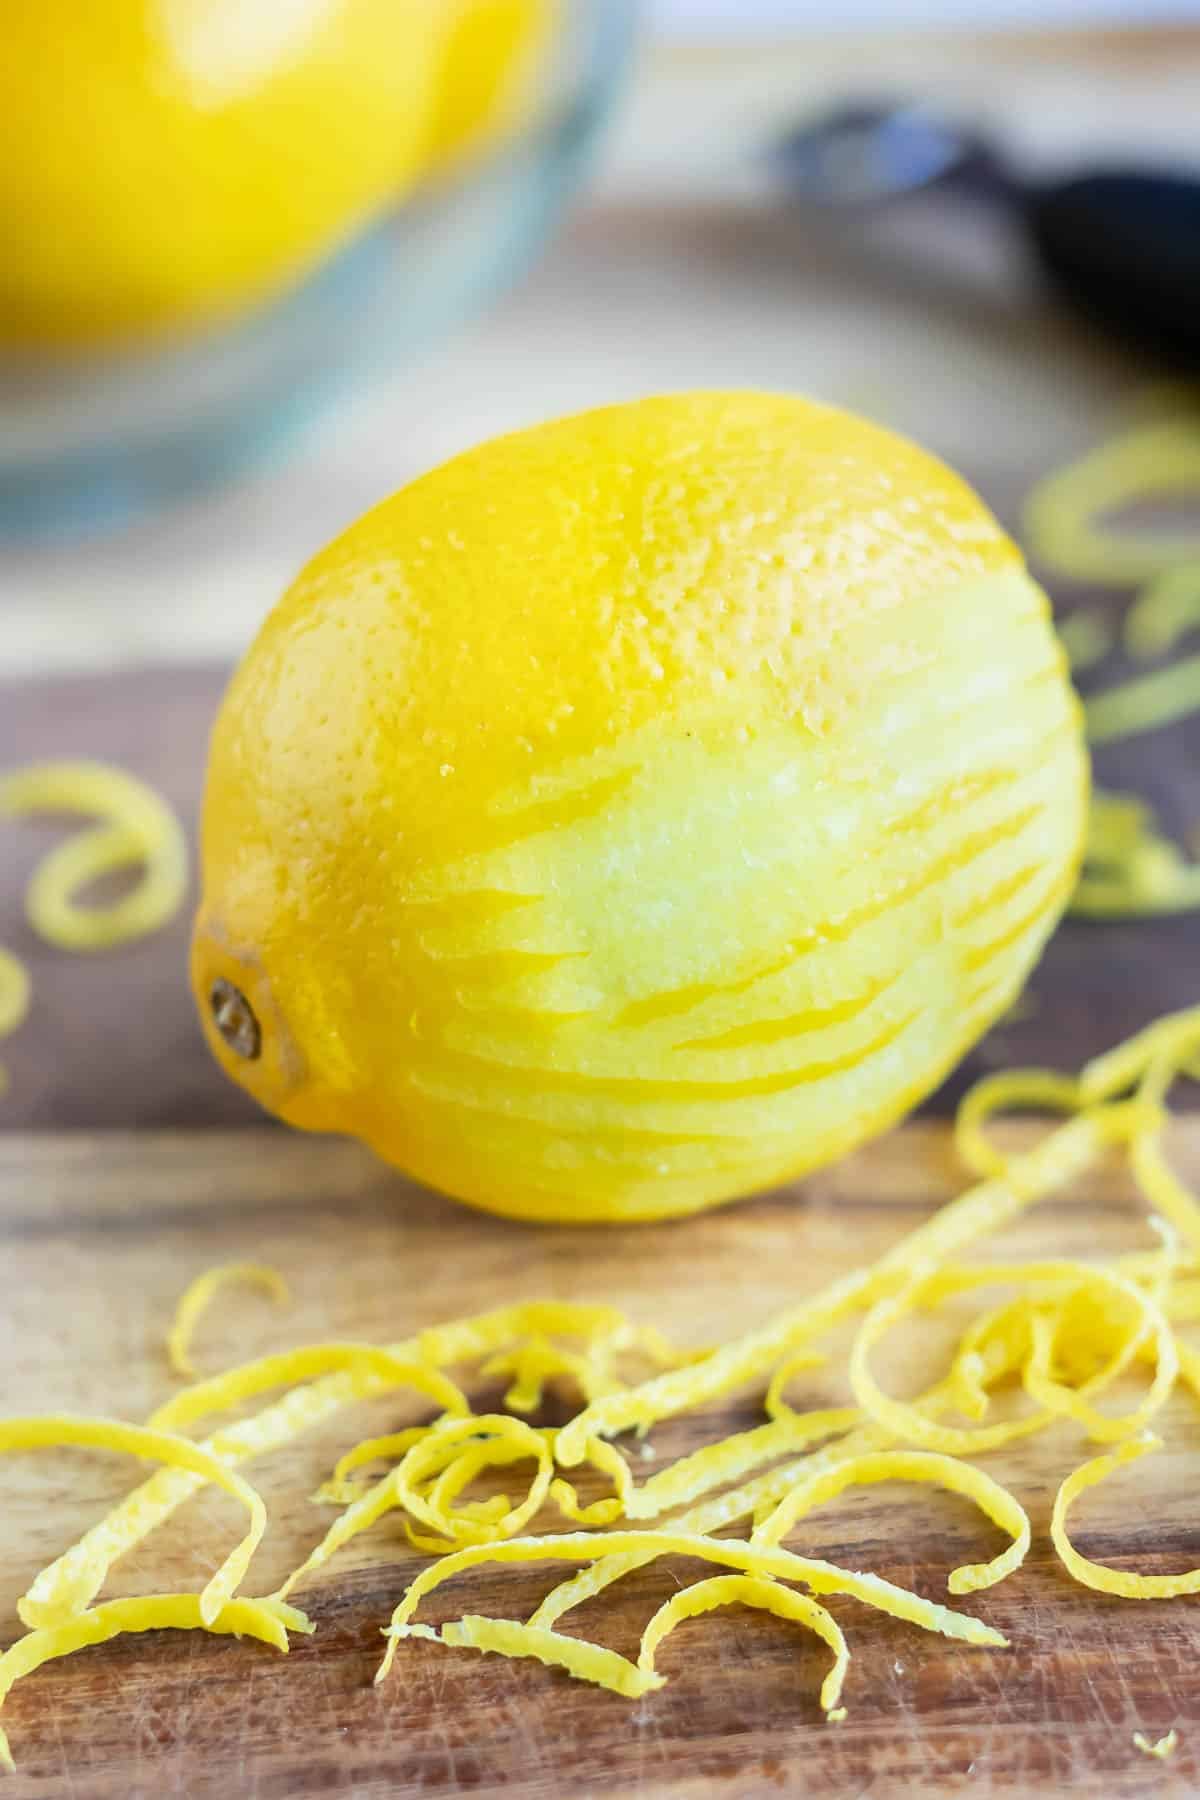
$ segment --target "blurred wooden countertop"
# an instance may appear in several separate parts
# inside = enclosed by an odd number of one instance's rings
[[[306,556],[367,506],[429,464],[482,437],[549,414],[658,389],[714,384],[795,387],[863,410],[917,436],[952,461],[968,463],[985,418],[991,467],[1016,472],[1063,457],[1107,428],[1148,372],[1064,319],[1044,298],[1006,221],[943,204],[914,203],[847,239],[817,243],[769,190],[753,153],[782,124],[846,94],[907,93],[933,100],[989,126],[1030,168],[1105,155],[1200,160],[1194,98],[1200,90],[1200,23],[1194,28],[1083,35],[931,36],[917,32],[810,38],[752,49],[662,49],[648,54],[590,193],[549,252],[509,295],[438,351],[325,417],[285,463],[123,533],[51,550],[0,551],[0,673],[19,678],[44,672],[232,658]]]

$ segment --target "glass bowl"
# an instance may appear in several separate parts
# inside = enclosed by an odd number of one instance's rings
[[[65,362],[0,360],[0,536],[50,539],[120,525],[200,487],[224,481],[286,448],[337,394],[393,366],[447,331],[505,286],[536,253],[578,183],[631,60],[636,0],[561,0],[561,16],[532,121],[490,155],[402,202],[283,299],[217,331],[175,343]]]

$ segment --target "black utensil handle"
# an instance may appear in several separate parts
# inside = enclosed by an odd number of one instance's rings
[[[1042,264],[1064,296],[1097,321],[1177,364],[1200,369],[1200,180],[1176,173],[1111,169],[1097,171],[1028,189],[1022,207]]]

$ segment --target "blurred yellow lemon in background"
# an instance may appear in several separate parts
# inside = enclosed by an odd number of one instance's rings
[[[274,295],[304,275],[412,185],[431,163],[444,161],[499,130],[530,81],[533,55],[545,29],[550,0],[226,0],[38,0],[5,9],[0,77],[0,345],[88,346],[211,322]]]
[[[194,989],[216,1056],[263,1104],[299,1126],[355,1133],[412,1174],[480,1207],[551,1219],[632,1219],[684,1212],[787,1178],[836,1156],[907,1111],[1016,995],[1067,899],[1077,871],[1088,779],[1078,711],[1043,596],[993,517],[953,474],[910,444],[846,414],[788,395],[695,392],[604,409],[504,437],[450,461],[375,508],[312,562],[270,617],[230,687],[212,741],[203,827],[203,900],[194,939]]]
[[[479,150],[522,120],[559,6],[559,0],[459,0],[451,9],[451,21],[439,75],[433,119],[425,154],[427,168],[455,162]]]

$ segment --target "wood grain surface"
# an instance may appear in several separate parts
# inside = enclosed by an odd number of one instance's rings
[[[1031,1509],[1037,1538],[1026,1566],[994,1591],[954,1603],[1004,1630],[1009,1651],[956,1646],[837,1598],[831,1603],[854,1649],[843,1725],[824,1724],[815,1699],[828,1653],[794,1626],[737,1610],[684,1626],[661,1654],[667,1688],[633,1704],[539,1667],[413,1641],[403,1647],[388,1685],[372,1688],[382,1625],[418,1562],[388,1523],[350,1547],[299,1596],[319,1628],[284,1658],[261,1646],[181,1634],[125,1639],[41,1670],[15,1688],[3,1711],[19,1768],[4,1790],[18,1800],[177,1795],[265,1800],[446,1794],[561,1796],[946,1795],[1183,1795],[1200,1778],[1200,1611],[1192,1600],[1139,1605],[1094,1595],[1065,1579],[1044,1537],[1054,1483],[1089,1452],[1071,1428],[986,1459]],[[399,1338],[427,1322],[524,1294],[611,1301],[695,1344],[749,1325],[895,1241],[959,1182],[940,1122],[919,1122],[793,1191],[623,1239],[605,1231],[524,1226],[473,1216],[402,1182],[354,1147],[264,1132],[153,1132],[0,1137],[0,1234],[4,1271],[0,1340],[0,1410],[64,1407],[142,1416],[172,1391],[161,1344],[177,1290],[200,1268],[226,1259],[266,1258],[290,1277],[296,1304],[285,1317],[260,1298],[230,1294],[208,1318],[195,1347],[203,1369],[313,1337]],[[851,1494],[807,1519],[789,1541],[943,1598],[950,1568],[994,1553],[1001,1540],[967,1505],[931,1490],[895,1486]],[[1182,1398],[1170,1418],[1166,1451],[1080,1503],[1077,1535],[1088,1552],[1128,1567],[1175,1570],[1200,1560],[1193,1412]],[[37,1569],[129,1486],[121,1459],[65,1451],[7,1460],[0,1523],[0,1614],[10,1632],[14,1601]],[[403,1402],[379,1400],[248,1469],[270,1504],[271,1528],[246,1591],[269,1591],[317,1539],[329,1516],[307,1498],[344,1446],[418,1416]],[[1105,1254],[1147,1239],[1123,1175],[1107,1170],[1031,1213],[1001,1248],[1029,1255]],[[235,1505],[212,1494],[199,1497],[116,1572],[111,1592],[197,1586],[242,1528]],[[698,1569],[676,1559],[647,1570],[573,1616],[571,1627],[629,1654],[652,1610]],[[522,1618],[563,1572],[561,1567],[480,1569],[433,1596],[423,1613],[432,1622],[470,1610]],[[653,1431],[660,1461],[760,1416],[753,1394]],[[944,1339],[933,1330],[901,1334],[879,1361],[896,1391],[922,1379]],[[1176,1726],[1182,1745],[1170,1765],[1148,1762],[1131,1743],[1137,1728],[1155,1737]],[[1183,1165],[1200,1174],[1200,1122],[1186,1123],[1175,1147]],[[798,1404],[838,1394],[836,1378],[814,1375],[794,1388]],[[565,1395],[542,1415],[550,1423],[566,1417]]]

